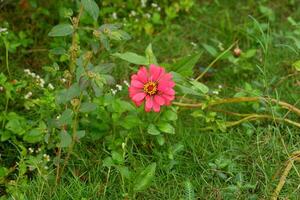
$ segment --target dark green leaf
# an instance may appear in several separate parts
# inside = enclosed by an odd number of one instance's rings
[[[25,141],[31,143],[35,143],[39,142],[43,140],[44,132],[44,131],[39,128],[34,128],[36,129],[33,129],[29,132],[25,134],[23,138],[24,140]]]
[[[59,142],[58,146],[64,148],[62,147],[67,147],[72,143],[72,139],[71,135],[67,132],[63,130],[59,133],[60,143]]]
[[[95,21],[97,21],[97,19],[99,15],[99,8],[95,1],[93,0],[81,0],[81,2],[84,8]]]
[[[52,37],[65,36],[72,34],[74,32],[73,27],[72,25],[68,24],[60,24],[55,26],[54,26],[48,34],[48,36]]]
[[[97,104],[88,102],[85,102],[81,104],[79,111],[85,113],[91,112],[96,110],[97,108]]]

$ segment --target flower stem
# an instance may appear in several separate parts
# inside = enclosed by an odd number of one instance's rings
[[[211,62],[207,67],[195,80],[197,81],[203,77],[216,62],[224,56],[227,52],[231,50],[233,46],[237,43],[237,41],[232,44],[224,51]]]

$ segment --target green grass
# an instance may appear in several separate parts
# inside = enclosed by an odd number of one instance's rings
[[[149,189],[136,195],[134,199],[188,199],[186,193],[194,193],[195,199],[269,199],[278,182],[286,161],[291,153],[300,149],[300,130],[293,127],[271,121],[248,122],[223,132],[217,131],[202,131],[200,127],[205,127],[204,121],[193,119],[190,115],[190,111],[183,109],[176,125],[176,135],[170,135],[165,146],[154,149],[152,139],[147,137],[147,144],[135,144],[134,140],[130,140],[126,149],[128,153],[126,163],[131,169],[138,169],[153,162],[158,163],[155,178]],[[268,96],[288,102],[299,105],[300,87],[296,85],[296,80],[300,77],[294,76],[277,85],[281,78],[293,73],[291,65],[299,56],[299,50],[294,47],[292,42],[279,35],[280,31],[287,32],[292,32],[294,28],[287,23],[286,17],[291,16],[295,19],[300,16],[300,7],[297,2],[294,7],[280,1],[269,2],[269,6],[273,9],[276,15],[275,21],[270,23],[270,33],[271,41],[264,41],[254,21],[249,15],[253,16],[257,21],[267,23],[268,19],[259,12],[256,1],[250,0],[246,3],[229,1],[215,1],[215,3],[197,3],[190,14],[179,19],[153,36],[141,36],[120,49],[141,52],[151,42],[160,61],[166,63],[195,51],[205,51],[195,69],[195,78],[199,73],[199,67],[206,67],[214,58],[203,49],[202,44],[206,43],[216,47],[216,40],[220,41],[225,49],[235,41],[239,39],[239,46],[244,51],[251,48],[258,48],[257,56],[249,61],[251,70],[243,70],[241,66],[234,66],[241,69],[234,73],[232,64],[225,60],[218,61],[209,76],[201,80],[212,88],[216,88],[220,83],[224,86],[219,96],[230,97],[236,93],[245,90],[245,83],[249,83],[253,88],[262,91],[262,96]],[[78,145],[60,184],[55,186],[55,171],[50,170],[48,175],[44,177],[37,176],[31,180],[27,187],[22,188],[27,199],[80,199],[125,199],[122,187],[127,191],[126,185],[122,184],[121,176],[116,169],[102,166],[104,158],[109,155],[101,140],[92,143],[85,141]],[[299,181],[300,183],[299,164],[296,163],[287,178],[287,181],[279,197],[290,199],[300,199]],[[256,112],[252,105],[244,103],[238,106],[234,105],[225,107],[237,112],[250,113]],[[122,79],[128,79],[130,72],[125,66],[129,65],[120,61],[117,74]],[[173,159],[169,158],[169,149],[181,143],[185,148],[175,154]],[[260,38],[269,48],[268,52],[264,54],[258,42]],[[295,48],[298,54],[285,47],[278,47],[278,44],[285,44]],[[273,107],[266,106],[267,110],[276,115],[277,110]],[[223,119],[233,120],[233,118],[223,115]],[[293,116],[294,120],[299,122],[299,117]],[[190,42],[197,43],[195,48]]]

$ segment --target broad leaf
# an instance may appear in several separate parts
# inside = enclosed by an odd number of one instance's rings
[[[73,26],[69,24],[61,24],[54,26],[48,34],[48,36],[53,37],[66,36],[72,34],[74,31]]]
[[[84,8],[95,21],[97,21],[97,19],[99,15],[99,8],[95,1],[93,0],[81,0],[81,2]]]
[[[127,52],[123,53],[117,53],[111,54],[114,56],[129,62],[130,63],[136,64],[139,65],[148,65],[149,63],[146,57],[130,52]]]
[[[57,145],[60,147],[67,147],[72,143],[72,139],[71,135],[67,132],[63,130],[59,133],[60,143]]]
[[[81,104],[79,111],[85,113],[91,112],[96,110],[97,108],[97,104],[88,102],[85,102]]]
[[[198,53],[196,53],[192,55],[182,58],[177,62],[175,63],[173,67],[173,71],[174,71],[182,75],[183,76],[192,76],[193,74],[193,69],[196,64],[198,61],[202,54],[202,52]]]
[[[175,134],[175,130],[173,126],[170,124],[166,122],[160,122],[158,125],[159,130],[165,133],[174,134]]]
[[[159,135],[160,133],[160,132],[156,127],[155,125],[151,124],[149,125],[147,130],[148,134],[153,135]]]

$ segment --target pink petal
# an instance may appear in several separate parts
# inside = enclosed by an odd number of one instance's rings
[[[145,110],[148,112],[150,111],[153,106],[153,101],[152,97],[148,96],[146,96]]]
[[[167,103],[167,101],[171,101],[174,100],[175,96],[174,95],[172,96],[164,94],[162,94],[162,96],[165,100]]]
[[[144,102],[142,101],[134,101],[134,102],[137,107],[142,106],[140,105]]]
[[[164,105],[165,103],[165,99],[162,97],[158,95],[155,95],[154,98],[154,102],[159,105]]]
[[[143,88],[144,86],[145,85],[141,82],[137,80],[132,80],[131,82],[131,86],[138,88]]]
[[[154,112],[159,112],[160,110],[160,105],[156,103],[155,102],[154,100],[153,107]]]
[[[175,95],[175,91],[172,89],[166,89],[168,90],[164,90],[163,92],[168,95],[173,96]]]
[[[135,94],[132,98],[132,100],[137,102],[141,101],[145,98],[146,94],[142,92],[140,93]]]
[[[157,81],[159,78],[164,72],[164,68],[157,66],[153,64],[151,64],[150,67],[150,73],[152,81]]]
[[[161,80],[169,81],[172,80],[172,76],[173,77],[171,73],[166,73],[162,75],[160,79]]]
[[[140,68],[140,69],[137,74],[138,78],[137,76],[138,80],[139,80],[143,83],[146,83],[148,80],[148,73],[146,68],[144,67]]]

